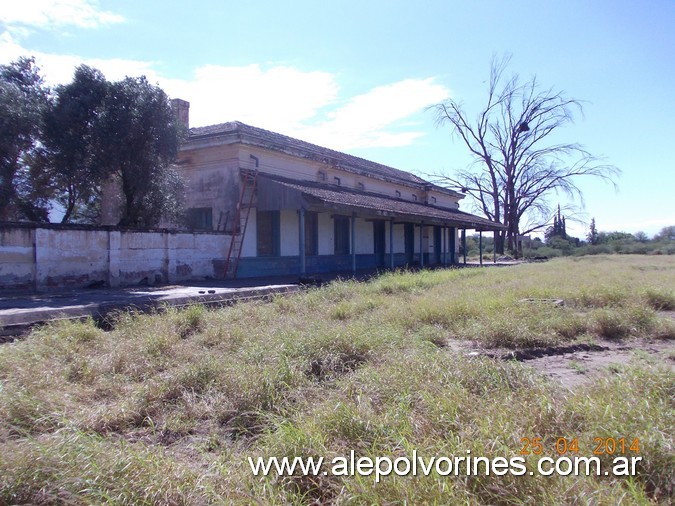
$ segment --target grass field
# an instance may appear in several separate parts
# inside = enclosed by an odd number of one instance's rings
[[[636,358],[631,364],[610,369],[597,380],[570,391],[523,363],[463,354],[453,344],[472,341],[487,349],[566,345],[601,340],[675,340],[675,257],[593,256],[500,268],[390,273],[365,283],[342,281],[298,295],[211,311],[199,306],[157,315],[118,314],[113,331],[103,332],[91,322],[47,325],[19,342],[0,346],[0,503],[133,504],[287,503],[422,504],[668,504],[674,497],[675,378],[670,364]],[[637,477],[512,475],[496,476],[386,476],[376,485],[372,476],[253,476],[246,458],[259,456],[302,457],[371,456],[446,456],[467,455],[510,458],[520,453],[523,438],[542,438],[543,454],[556,457],[557,438],[578,439],[579,456],[591,456],[595,438],[640,439]],[[523,302],[525,298],[564,299],[564,306]],[[528,471],[535,469],[536,455],[527,458]],[[599,457],[607,465],[613,455]]]

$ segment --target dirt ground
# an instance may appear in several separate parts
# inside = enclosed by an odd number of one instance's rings
[[[665,365],[675,371],[675,340],[650,340],[633,338],[619,341],[596,340],[591,344],[580,344],[558,347],[539,348],[514,351],[503,349],[482,349],[473,345],[454,344],[450,346],[453,350],[472,356],[486,356],[503,360],[517,360],[534,368],[544,375],[560,383],[565,387],[572,389],[577,386],[590,382],[604,375],[609,374],[629,365]]]
[[[633,339],[620,342],[610,341],[596,341],[596,347],[586,350],[582,349],[554,355],[548,355],[523,361],[548,377],[560,382],[566,387],[571,388],[592,381],[604,374],[609,374],[626,365],[635,365],[641,363],[645,365],[666,364],[675,371],[675,341],[652,341],[637,339]]]
[[[675,371],[675,340],[653,340],[632,338],[621,340],[609,340],[595,339],[592,344],[580,343],[564,346],[519,350],[495,349],[485,350],[473,345],[455,343],[449,346],[456,351],[470,355],[490,357],[503,360],[517,360],[534,368],[542,374],[570,389],[590,382],[604,375],[611,374],[626,366],[635,365],[653,366],[664,365]],[[675,311],[661,313],[664,316],[675,319]]]

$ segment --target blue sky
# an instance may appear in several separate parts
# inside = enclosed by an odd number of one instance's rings
[[[4,1],[0,13],[0,64],[22,55],[35,55],[49,83],[69,82],[75,65],[86,63],[101,69],[109,79],[145,74],[173,97],[191,101],[191,125],[198,126],[236,119],[422,175],[464,169],[470,161],[465,149],[446,127],[438,128],[428,106],[451,97],[462,102],[472,117],[483,103],[492,55],[512,54],[509,70],[527,79],[535,74],[540,83],[584,102],[584,114],[558,134],[561,140],[577,142],[623,171],[618,191],[598,181],[578,179],[585,197],[584,221],[594,217],[600,230],[646,231],[650,235],[675,222],[675,166],[670,151],[675,145],[675,58],[675,0],[630,1],[451,1],[348,0],[220,1],[161,2],[153,0],[23,0],[19,2]],[[586,224],[571,226],[577,235],[585,236]],[[461,208],[471,210],[466,199]]]

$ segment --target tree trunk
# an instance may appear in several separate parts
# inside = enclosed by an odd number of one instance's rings
[[[505,232],[495,231],[494,234],[494,241],[497,254],[503,255],[504,254]]]
[[[69,221],[74,209],[76,201],[76,199],[74,198],[72,193],[70,193],[68,197],[68,203],[63,217],[61,221],[62,225],[63,224],[69,223]]]

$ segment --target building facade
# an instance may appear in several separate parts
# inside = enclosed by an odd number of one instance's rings
[[[185,204],[188,211],[188,224],[191,229],[224,232],[231,241],[221,264],[224,277],[243,277],[296,274],[300,275],[364,269],[448,265],[458,262],[459,231],[469,229],[480,231],[502,229],[501,225],[459,210],[459,201],[465,196],[431,183],[407,172],[238,122],[227,123],[190,129],[179,155],[178,167],[186,182]],[[183,123],[189,125],[189,103],[175,99],[174,106]]]

